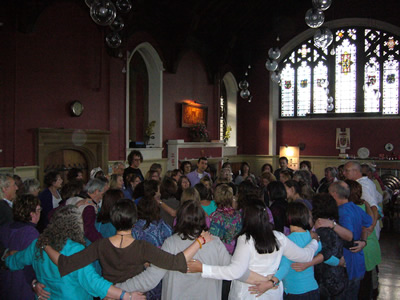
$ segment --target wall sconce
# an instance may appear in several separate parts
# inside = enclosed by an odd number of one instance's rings
[[[286,146],[280,146],[280,148],[279,157],[283,157],[281,156],[287,157],[288,161],[288,167],[295,170],[299,169],[299,154],[300,150],[298,146],[290,146],[286,144],[284,145]]]

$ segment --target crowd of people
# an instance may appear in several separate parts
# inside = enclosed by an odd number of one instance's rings
[[[0,271],[0,294],[2,299],[133,299],[275,299],[372,299],[377,296],[378,280],[378,266],[381,260],[379,241],[382,215],[382,195],[385,188],[372,166],[350,161],[339,167],[325,168],[325,177],[320,180],[312,173],[310,161],[301,161],[299,170],[289,169],[287,157],[280,157],[278,170],[268,163],[262,166],[260,176],[255,176],[247,162],[242,162],[239,173],[235,174],[229,161],[224,163],[215,177],[210,174],[207,157],[200,157],[194,167],[188,160],[181,162],[180,168],[162,173],[162,165],[155,163],[144,174],[140,168],[144,156],[136,149],[129,154],[127,162],[115,162],[108,176],[100,167],[91,170],[89,182],[84,182],[82,169],[69,169],[65,183],[58,171],[49,171],[44,177],[44,188],[40,193],[40,183],[35,179],[21,180],[18,175],[0,174],[0,251],[2,267]]]

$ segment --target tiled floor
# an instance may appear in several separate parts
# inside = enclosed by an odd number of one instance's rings
[[[382,232],[381,235],[380,242],[382,254],[382,261],[379,267],[380,272],[379,275],[379,294],[378,299],[383,300],[392,300],[400,299],[400,233]]]

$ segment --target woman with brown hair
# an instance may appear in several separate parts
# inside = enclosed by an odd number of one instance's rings
[[[121,288],[129,290],[136,290],[144,292],[151,289],[155,286],[162,280],[163,283],[162,288],[161,299],[165,300],[170,299],[221,299],[221,293],[222,281],[218,280],[203,279],[199,274],[187,274],[165,270],[152,265],[147,270],[123,283],[117,284]],[[202,231],[207,229],[205,221],[205,213],[198,201],[192,200],[188,200],[181,205],[177,213],[177,222],[174,228],[175,234],[164,241],[162,249],[173,254],[175,254],[185,249],[199,237]],[[196,254],[193,258],[211,264],[226,265],[230,262],[230,257],[223,244],[219,239],[215,238],[211,242],[207,242]]]
[[[84,249],[83,221],[80,211],[75,206],[67,205],[57,210],[51,219],[49,225],[39,237],[38,239],[33,241],[26,249],[6,258],[6,265],[12,270],[17,270],[21,269],[26,265],[31,265],[35,271],[38,281],[44,284],[52,299],[75,300],[90,300],[94,297],[98,297],[103,298],[107,296],[114,299],[122,299],[126,300],[131,299],[143,299],[143,296],[136,293],[129,294],[113,286],[112,283],[100,277],[91,264],[63,277],[61,277],[56,265],[52,263],[49,257],[45,252],[45,247],[50,246],[55,250],[65,255],[71,255]]]
[[[40,218],[40,213],[41,209],[40,204],[40,200],[36,197],[28,193],[17,198],[13,206],[13,216],[14,222],[0,227],[0,243],[6,248],[10,250],[15,250],[20,251],[26,248],[39,236],[39,232],[35,228]],[[12,299],[17,300],[34,299],[34,292],[30,283],[37,278],[31,266],[27,266],[22,270],[12,272],[9,270],[0,270],[0,294],[4,300]]]

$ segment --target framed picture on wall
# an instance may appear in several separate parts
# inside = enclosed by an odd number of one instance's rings
[[[182,103],[182,119],[181,126],[184,127],[192,127],[199,123],[205,124],[206,127],[207,125],[208,111],[208,107],[207,106],[195,103]]]

